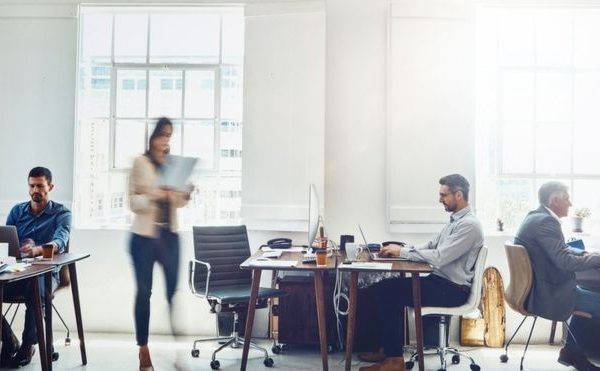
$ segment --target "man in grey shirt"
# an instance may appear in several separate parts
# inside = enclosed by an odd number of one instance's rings
[[[422,246],[403,247],[394,243],[383,247],[380,256],[402,256],[414,261],[430,263],[434,268],[434,272],[421,280],[422,306],[451,307],[459,306],[467,302],[474,273],[473,268],[480,249],[483,245],[483,235],[481,226],[468,204],[469,182],[460,174],[451,174],[440,179],[439,202],[443,204],[446,211],[451,212],[450,220],[439,234]],[[360,371],[381,371],[404,370],[403,348],[404,344],[404,323],[403,318],[404,308],[412,305],[412,283],[410,278],[392,278],[381,281],[374,286],[377,311],[381,337],[381,348],[379,352],[363,354],[360,359],[371,361],[383,361],[382,363],[367,367],[362,367]]]

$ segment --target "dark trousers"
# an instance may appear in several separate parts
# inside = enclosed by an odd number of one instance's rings
[[[381,337],[381,345],[387,357],[397,357],[402,355],[405,341],[404,330],[404,309],[413,305],[412,278],[392,278],[381,281],[374,285],[377,316],[379,322]],[[420,279],[421,289],[421,300],[422,306],[450,307],[460,306],[466,302],[470,293],[468,288],[459,286],[436,275],[432,274]]]
[[[134,308],[136,335],[137,344],[140,346],[147,345],[148,341],[150,312],[150,297],[152,292],[153,270],[156,261],[162,266],[164,272],[166,284],[166,295],[169,305],[171,305],[177,284],[179,265],[179,239],[178,235],[165,228],[159,228],[160,232],[158,238],[150,238],[135,234],[131,234],[130,247],[136,283],[136,292]]]
[[[6,285],[4,289],[4,300],[9,301],[12,299],[23,297],[25,300],[25,307],[26,305],[24,327],[22,335],[22,343],[25,345],[32,345],[37,344],[37,332],[35,320],[34,305],[34,300],[32,284],[31,280],[20,280]],[[12,331],[7,322],[3,320],[2,335],[3,341],[11,339]],[[45,292],[44,277],[38,277],[35,282],[39,287],[43,307],[44,304]],[[52,292],[58,287],[58,279],[54,275],[52,278]]]
[[[570,351],[575,352],[592,351],[600,349],[598,345],[598,337],[595,324],[600,317],[600,292],[588,290],[581,287],[576,287],[576,293],[575,310],[591,313],[592,320],[576,316],[572,316],[570,324],[571,329],[576,340],[575,342],[570,333],[567,338],[566,346]]]

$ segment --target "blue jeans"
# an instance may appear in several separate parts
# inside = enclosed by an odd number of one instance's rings
[[[131,234],[130,247],[130,251],[132,258],[137,290],[136,292],[134,308],[136,336],[137,344],[140,346],[147,345],[149,333],[150,303],[150,297],[152,292],[153,270],[156,261],[162,266],[164,272],[166,284],[166,295],[168,303],[171,306],[177,283],[179,267],[179,239],[178,235],[165,228],[160,228],[160,233],[158,238],[151,238],[135,234]]]
[[[374,285],[377,315],[381,333],[381,345],[387,357],[396,357],[402,355],[405,341],[403,315],[405,307],[413,305],[412,288],[412,278],[392,278],[381,281]],[[420,278],[422,306],[451,307],[459,306],[465,303],[469,297],[470,289],[462,288],[450,281],[431,273],[429,276]]]
[[[22,335],[22,341],[23,345],[32,345],[37,344],[37,332],[35,320],[33,288],[32,289],[31,280],[20,280],[20,281],[7,284],[4,289],[4,296],[5,300],[9,300],[12,298],[17,298],[23,296],[25,299],[25,304],[26,308],[25,315],[24,327]],[[44,277],[38,277],[37,282],[40,292],[42,303],[42,309],[44,305],[45,292]],[[52,292],[54,292],[58,286],[58,279],[55,274],[52,277]],[[11,330],[8,331],[3,329],[3,340],[9,339]]]
[[[594,331],[594,327],[590,326],[589,319],[576,316],[573,316],[570,323],[570,327],[577,342],[577,345],[570,334],[567,338],[566,347],[574,351],[583,350],[589,347],[589,346],[597,343],[598,335]],[[583,311],[591,314],[596,321],[600,318],[600,292],[593,291],[582,288],[578,286],[576,289],[576,295],[575,310]]]

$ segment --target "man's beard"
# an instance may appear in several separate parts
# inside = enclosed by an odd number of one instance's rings
[[[40,203],[43,199],[42,195],[36,193],[31,196],[32,200],[32,201],[36,202]]]

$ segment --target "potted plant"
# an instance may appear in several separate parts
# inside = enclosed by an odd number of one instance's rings
[[[591,215],[589,208],[584,207],[582,208],[576,208],[573,215],[572,219],[573,225],[573,232],[579,233],[583,232],[582,228],[583,220]]]

